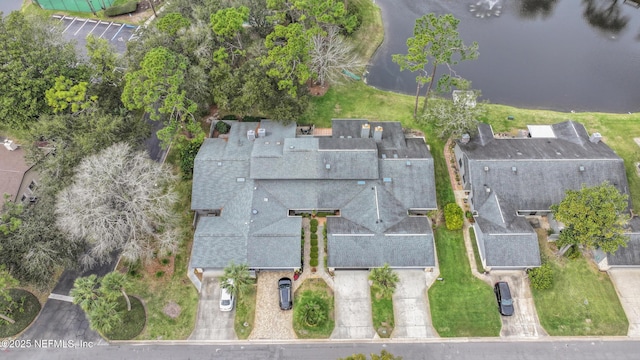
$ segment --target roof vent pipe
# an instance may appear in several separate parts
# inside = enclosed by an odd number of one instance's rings
[[[460,142],[463,144],[467,144],[470,140],[470,134],[466,133],[462,135]]]
[[[374,129],[373,137],[376,142],[381,142],[383,134],[383,127],[381,126],[376,126]]]
[[[362,124],[361,131],[361,138],[369,138],[370,136],[370,124],[366,123],[364,124]]]

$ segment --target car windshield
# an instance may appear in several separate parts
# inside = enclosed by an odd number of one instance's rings
[[[502,302],[502,304],[508,306],[513,304],[513,303],[512,299],[503,299]]]

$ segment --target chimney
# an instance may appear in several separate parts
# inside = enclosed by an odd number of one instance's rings
[[[466,133],[462,135],[460,142],[463,144],[467,144],[470,140],[470,135],[467,133]]]
[[[255,131],[253,130],[248,130],[247,133],[247,137],[249,141],[254,141],[256,137]]]
[[[362,124],[361,131],[361,138],[369,138],[370,136],[370,124],[366,123],[364,124]]]
[[[381,142],[382,138],[383,131],[383,127],[379,126],[376,126],[374,129],[373,137],[376,142]]]
[[[258,128],[258,137],[260,138],[264,138],[266,135],[266,129],[264,128]]]
[[[596,132],[591,135],[589,140],[593,143],[598,143],[600,142],[602,138],[601,134]]]
[[[6,139],[4,141],[4,145],[7,150],[12,151],[16,150],[18,147],[12,140]]]

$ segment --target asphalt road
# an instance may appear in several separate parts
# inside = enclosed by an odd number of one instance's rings
[[[251,360],[275,359],[280,360],[332,360],[358,353],[379,353],[383,348],[406,360],[422,359],[429,360],[451,359],[460,360],[494,360],[498,359],[519,360],[548,360],[552,359],[573,360],[588,360],[592,359],[613,360],[637,360],[640,356],[640,341],[585,339],[581,341],[556,339],[552,341],[518,342],[466,339],[417,343],[386,343],[309,342],[292,344],[287,342],[272,344],[243,342],[235,345],[225,345],[217,343],[205,343],[198,345],[187,345],[183,342],[179,343],[132,345],[95,346],[91,348],[65,349],[61,348],[33,349],[26,350],[8,349],[4,351],[5,358],[15,360],[27,359],[31,360],[82,359],[100,360],[125,359],[161,359],[165,360],[182,359]]]

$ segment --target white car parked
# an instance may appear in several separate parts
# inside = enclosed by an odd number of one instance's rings
[[[225,288],[221,287],[221,294],[220,303],[219,305],[220,311],[228,312],[233,310],[235,300],[232,294],[228,292]],[[233,284],[233,280],[229,280],[230,284]]]

